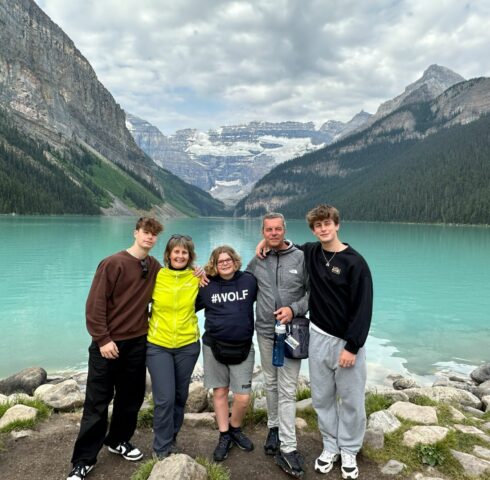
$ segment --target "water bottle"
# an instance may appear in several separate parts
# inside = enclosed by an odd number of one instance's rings
[[[276,324],[274,334],[273,353],[272,358],[272,362],[273,366],[278,367],[282,367],[284,364],[285,342],[286,336],[286,326],[277,321]]]

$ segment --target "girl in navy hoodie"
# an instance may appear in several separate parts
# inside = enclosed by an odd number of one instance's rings
[[[205,331],[203,338],[204,384],[206,388],[213,388],[213,399],[216,418],[220,434],[219,441],[213,455],[215,461],[221,461],[227,458],[229,449],[234,445],[246,451],[253,451],[254,445],[241,430],[241,424],[250,400],[252,377],[255,356],[252,340],[254,329],[254,320],[253,305],[256,299],[257,285],[255,277],[247,272],[240,271],[241,258],[233,248],[225,245],[214,249],[204,269],[210,281],[208,285],[200,289],[196,302],[196,310],[205,309]],[[231,416],[229,418],[228,395],[230,388],[234,395]]]

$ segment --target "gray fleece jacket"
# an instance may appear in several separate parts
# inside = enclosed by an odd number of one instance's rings
[[[305,315],[308,310],[307,277],[304,261],[304,253],[288,242],[288,248],[283,250],[270,250],[264,260],[254,257],[245,269],[256,277],[258,285],[258,291],[256,305],[256,314],[255,329],[259,335],[269,338],[273,338],[274,334],[275,319],[273,312],[284,305],[292,308],[295,316]],[[276,306],[270,278],[267,268],[272,269],[283,305]]]

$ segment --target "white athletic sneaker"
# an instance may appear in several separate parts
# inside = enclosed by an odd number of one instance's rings
[[[128,442],[122,442],[114,447],[108,446],[109,452],[120,455],[125,459],[131,461],[136,461],[140,460],[143,456],[140,450],[132,445]]]
[[[338,460],[339,456],[338,454],[329,452],[327,450],[323,450],[321,455],[316,459],[315,464],[315,471],[319,473],[325,474],[331,471],[335,462]]]
[[[342,477],[345,480],[354,480],[358,478],[359,472],[357,465],[356,459],[356,455],[350,454],[341,450],[341,457],[342,463],[341,467]]]

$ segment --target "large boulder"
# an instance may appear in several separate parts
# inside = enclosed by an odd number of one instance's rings
[[[468,391],[451,387],[435,386],[437,387],[424,387],[420,388],[403,390],[403,393],[408,396],[410,400],[413,400],[420,397],[426,397],[437,402],[450,403],[457,403],[477,408],[481,408],[481,403],[480,399]]]
[[[416,388],[420,387],[417,385],[416,381],[410,378],[401,377],[401,378],[396,379],[393,383],[393,388],[396,390],[404,390],[408,388]]]
[[[208,406],[208,391],[204,387],[203,382],[194,382],[190,384],[189,393],[185,408],[185,413],[199,413],[205,411]]]
[[[383,410],[372,413],[369,417],[367,427],[369,429],[375,430],[379,429],[384,433],[390,433],[396,430],[401,427],[401,422],[397,419],[393,413],[387,410]]]
[[[215,412],[202,412],[200,413],[184,413],[184,423],[192,427],[203,426],[208,426],[214,428],[216,427]]]
[[[415,447],[415,445],[419,443],[426,444],[433,444],[445,438],[449,431],[449,429],[444,427],[436,426],[415,426],[410,429],[404,433],[403,438],[403,444],[409,447]]]
[[[45,383],[47,377],[47,373],[43,368],[37,367],[31,367],[22,370],[19,372],[4,379],[0,380],[0,393],[7,395],[10,395],[18,392],[32,395],[36,388]]]
[[[393,459],[391,459],[381,468],[381,472],[386,475],[396,475],[401,474],[404,469],[406,469],[406,465],[405,464]]]
[[[154,466],[148,480],[173,480],[177,479],[182,480],[207,480],[207,473],[205,468],[190,457],[190,456],[183,454],[176,454],[168,457],[161,461],[158,461]]]
[[[404,391],[395,390],[392,388],[381,386],[375,387],[369,387],[366,391],[366,393],[377,394],[382,395],[387,398],[395,402],[398,401],[407,401],[410,399]]]
[[[68,411],[82,406],[84,401],[84,396],[75,380],[70,379],[58,384],[50,384],[42,385],[35,390],[34,395],[37,397],[49,406],[59,411]]]
[[[20,404],[18,404],[9,408],[0,419],[0,429],[1,429],[16,421],[31,420],[35,419],[37,414],[38,410],[35,408]]]
[[[413,404],[409,402],[397,402],[390,406],[388,410],[393,414],[400,418],[417,423],[429,425],[438,423],[436,408],[431,406],[421,406]]]
[[[490,380],[490,363],[484,363],[470,373],[471,378],[477,383],[480,384],[488,380]]]
[[[452,455],[455,457],[462,466],[466,474],[470,476],[478,476],[482,474],[486,471],[490,469],[490,462],[488,461],[469,454],[453,450],[451,450]]]
[[[382,449],[384,446],[384,434],[382,430],[377,428],[367,428],[364,435],[363,444],[364,445],[376,450]]]
[[[479,384],[477,388],[479,389],[480,393],[479,397],[481,398],[481,397],[485,396],[490,395],[490,380],[488,380],[484,382],[480,384]]]

